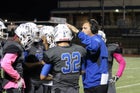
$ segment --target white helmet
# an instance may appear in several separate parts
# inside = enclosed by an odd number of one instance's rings
[[[35,37],[34,41],[36,42],[40,42],[41,40],[42,35],[41,34],[41,28],[44,26],[42,25],[37,25],[38,30],[35,32]]]
[[[98,31],[98,35],[100,35],[106,44],[107,38],[106,40],[106,35],[103,31],[99,30]]]
[[[25,23],[26,24],[21,24],[17,27],[15,31],[16,35],[20,38],[22,46],[26,49],[25,50],[30,48],[31,44],[34,42],[35,34],[35,33],[38,29],[36,25],[31,25],[32,23],[31,24]]]
[[[46,38],[48,43],[51,44],[54,42],[54,27],[52,26],[43,26],[40,30],[43,37],[45,35]]]
[[[35,34],[34,39],[35,42],[39,42],[41,39],[40,32],[37,26],[38,25],[32,22],[26,22],[28,23],[24,23],[28,26],[26,27],[30,27],[34,34]]]
[[[64,41],[71,41],[73,37],[72,34],[71,30],[68,28],[66,24],[59,24],[55,27],[54,32],[54,40],[55,42]]]
[[[3,39],[8,39],[8,33],[4,32],[4,29],[8,29],[7,28],[4,24],[4,23],[0,21],[0,38]]]

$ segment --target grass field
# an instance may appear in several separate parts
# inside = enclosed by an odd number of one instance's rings
[[[122,76],[118,81],[116,84],[117,93],[140,93],[140,57],[124,57],[126,61],[126,67],[124,72]],[[115,74],[115,73],[117,70],[118,66],[117,62],[114,61],[113,70],[114,76]],[[83,90],[83,88],[81,78],[80,80],[80,93],[84,93]]]

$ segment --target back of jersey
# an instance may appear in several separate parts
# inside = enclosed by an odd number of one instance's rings
[[[52,69],[52,73],[54,77],[53,78],[55,86],[57,83],[60,86],[78,86],[78,84],[80,73],[81,66],[82,62],[82,58],[84,58],[86,54],[86,50],[82,47],[77,45],[70,45],[72,46],[67,46],[63,47],[57,46],[48,50],[49,51],[45,52],[47,58],[44,58],[45,62],[47,62],[53,65]]]
[[[26,62],[24,63],[28,63],[26,65],[29,63],[35,63],[33,64],[40,62],[41,62],[41,61],[43,57],[43,53],[45,49],[42,43],[38,42],[34,42],[36,43],[33,43],[31,47],[28,51],[28,55],[26,55],[26,59],[25,60]],[[39,80],[40,80],[40,77],[39,77],[41,69],[42,69],[42,65],[35,65],[37,66],[29,67],[28,67],[26,72],[28,72],[28,75],[34,79]]]

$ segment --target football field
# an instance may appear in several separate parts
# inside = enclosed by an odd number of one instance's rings
[[[121,78],[117,81],[116,86],[117,93],[140,93],[140,57],[124,57],[126,61],[126,67],[124,72]],[[118,67],[118,63],[114,60],[113,71],[114,76],[115,75],[115,71],[116,72]],[[83,88],[82,83],[80,78],[80,93],[85,93],[83,92]]]

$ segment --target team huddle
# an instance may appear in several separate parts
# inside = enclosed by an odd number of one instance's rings
[[[111,47],[112,50],[108,50],[106,43],[106,41],[104,41],[105,35],[104,33],[99,33],[98,22],[97,24],[96,20],[91,19],[86,21],[83,25],[81,31],[72,25],[67,23],[63,24],[58,24],[54,26],[50,25],[38,25],[32,22],[23,23],[18,26],[15,30],[15,34],[12,40],[8,38],[8,34],[3,30],[7,29],[3,22],[0,22],[0,63],[1,73],[0,80],[1,86],[0,84],[1,93],[48,93],[79,93],[79,79],[81,75],[84,89],[84,93],[116,93],[115,88],[110,89],[121,76],[124,70],[125,66],[125,61],[121,55],[121,53],[119,50],[119,46],[115,44]],[[118,63],[124,64],[119,68],[120,70],[113,78],[111,72],[113,61],[113,57],[118,58]],[[72,41],[74,37],[79,38],[84,46],[76,44]],[[111,61],[108,61],[110,57],[111,57]],[[107,52],[111,51],[111,53]]]

